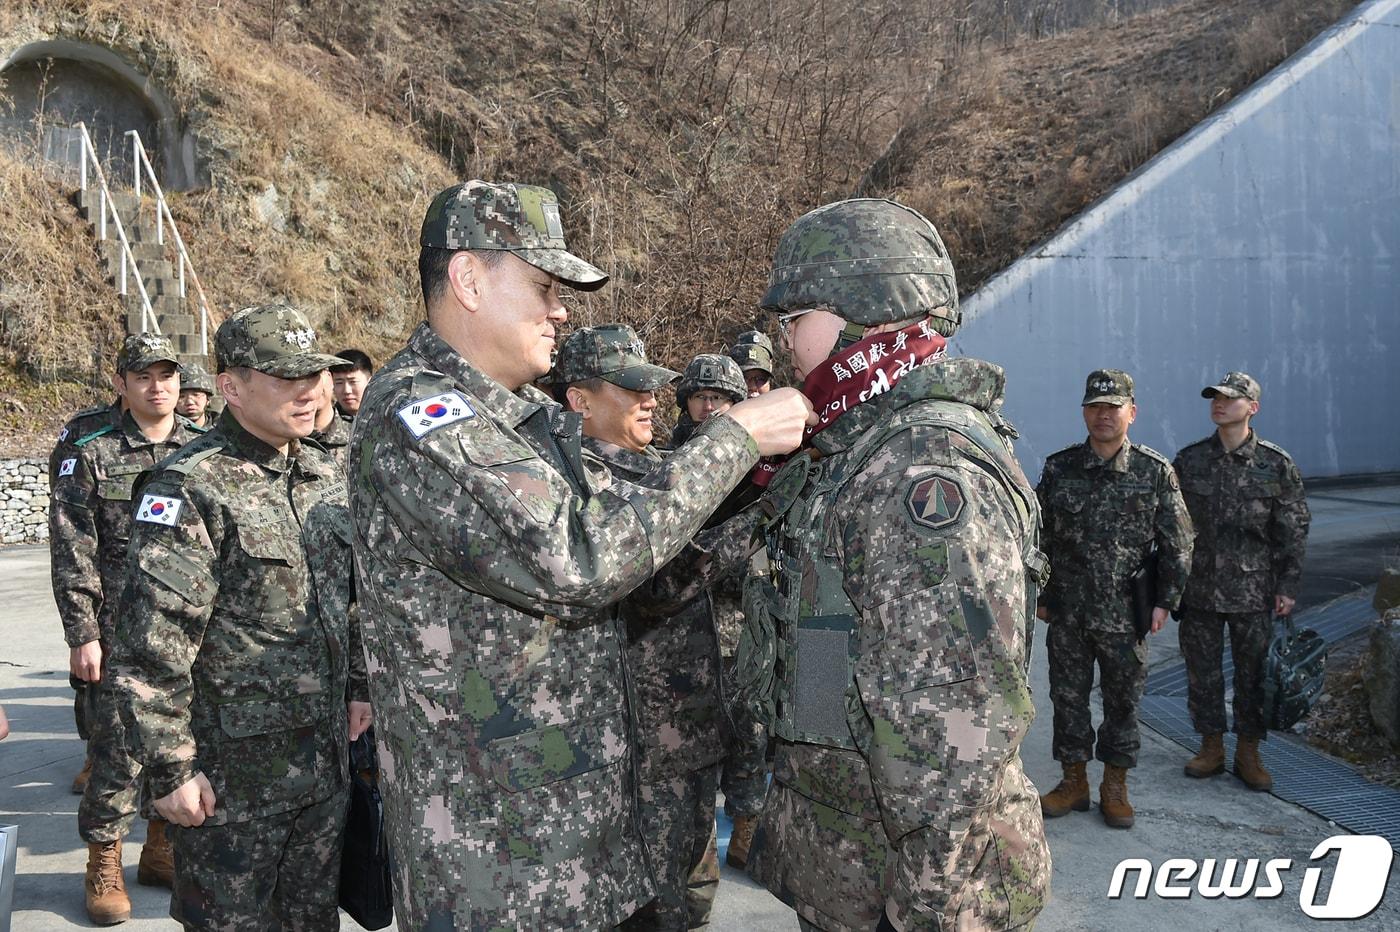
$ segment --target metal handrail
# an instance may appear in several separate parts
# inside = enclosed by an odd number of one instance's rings
[[[136,130],[129,130],[124,134],[132,138],[134,162],[134,188],[139,213],[142,190],[142,171],[143,167],[156,199],[157,243],[164,246],[164,230],[167,223],[174,238],[179,256],[178,271],[179,294],[182,299],[186,297],[186,269],[196,291],[200,314],[201,353],[207,354],[209,313],[207,300],[174,219],[145,149]]]
[[[106,179],[87,128],[82,121],[75,124],[81,135],[80,180],[80,190],[86,192],[88,188],[88,167],[90,161],[99,186],[100,198],[99,240],[107,240],[107,222],[109,209],[121,248],[120,274],[117,291],[123,296],[127,295],[128,264],[132,270],[142,302],[142,330],[160,334],[156,317],[120,217],[110,193]]]

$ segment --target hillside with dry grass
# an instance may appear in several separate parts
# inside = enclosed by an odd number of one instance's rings
[[[896,196],[931,215],[948,241],[967,293],[1336,19],[1350,4],[1326,0],[938,1],[915,8],[890,0],[838,4],[827,0],[499,0],[489,3],[346,0],[225,0],[221,3],[22,0],[0,7],[0,49],[47,37],[69,37],[109,46],[161,84],[187,116],[213,180],[209,190],[174,195],[172,203],[208,295],[223,310],[276,298],[305,307],[332,344],[360,344],[382,359],[420,316],[414,262],[417,225],[432,193],[455,178],[480,177],[548,184],[562,196],[573,247],[613,273],[613,285],[576,301],[578,322],[624,319],[638,328],[659,360],[676,367],[749,327],[776,236],[794,217],[818,203],[856,193]],[[68,409],[97,394],[119,328],[118,306],[66,192],[24,150],[0,155],[0,454],[36,450]]]

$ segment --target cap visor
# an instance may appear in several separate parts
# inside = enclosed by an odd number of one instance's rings
[[[672,383],[681,377],[680,373],[658,366],[647,365],[630,367],[600,376],[606,381],[632,391],[652,391]]]
[[[283,379],[293,379],[305,377],[340,365],[344,362],[340,357],[316,353],[306,353],[280,357],[254,367],[258,371]]]
[[[1223,395],[1229,398],[1241,398],[1246,397],[1244,393],[1231,387],[1225,386],[1211,386],[1202,390],[1201,395],[1204,398],[1211,398],[1217,394]]]
[[[159,354],[145,356],[129,361],[124,371],[140,372],[159,362],[168,362],[174,364],[179,371],[182,367],[175,355]]]
[[[1094,404],[1108,404],[1120,407],[1131,402],[1131,399],[1115,395],[1100,395],[1102,396],[1087,397],[1082,401],[1082,406],[1086,406]]]
[[[512,251],[524,261],[553,275],[573,288],[584,291],[599,290],[608,280],[609,276],[601,270],[580,258],[562,249],[520,249]]]

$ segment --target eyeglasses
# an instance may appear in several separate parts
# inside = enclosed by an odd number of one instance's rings
[[[823,307],[813,307],[777,314],[775,318],[780,335],[785,340],[790,338],[792,330],[791,323],[800,318],[815,311],[825,311],[830,309]]]

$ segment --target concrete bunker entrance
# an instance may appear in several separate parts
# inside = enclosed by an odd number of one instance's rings
[[[70,128],[79,121],[86,124],[110,184],[131,187],[135,167],[131,143],[125,132],[137,130],[146,148],[159,181],[167,190],[186,190],[207,185],[195,157],[195,141],[169,97],[154,82],[108,48],[91,44],[59,39],[29,43],[6,55],[0,48],[0,91],[12,106],[0,107],[0,143],[15,150],[36,152],[51,161],[76,166],[80,155],[76,132]]]

